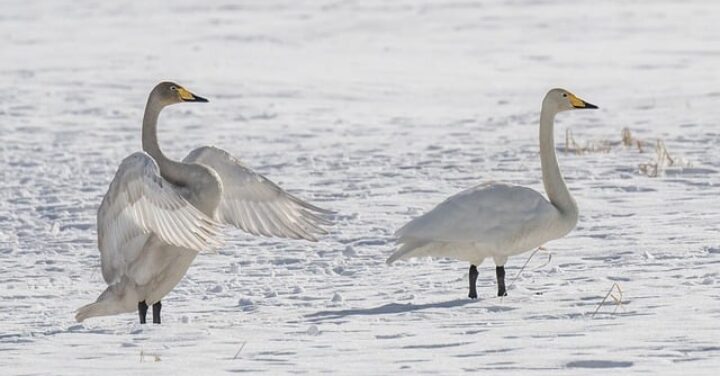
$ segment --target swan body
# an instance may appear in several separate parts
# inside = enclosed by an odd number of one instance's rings
[[[470,298],[476,298],[475,283],[477,276],[476,266],[481,264],[485,258],[492,257],[495,261],[499,287],[498,296],[506,295],[504,283],[504,266],[509,256],[517,255],[538,247],[549,241],[563,237],[576,226],[578,218],[578,207],[566,186],[558,166],[553,137],[554,118],[557,113],[567,110],[597,108],[563,89],[554,89],[549,91],[543,101],[540,119],[540,153],[544,184],[549,200],[540,193],[529,188],[492,182],[470,188],[450,197],[427,213],[414,219],[398,230],[395,235],[399,247],[387,260],[388,264],[415,257],[429,256],[450,258],[470,262]]]
[[[220,233],[224,224],[234,225],[251,234],[317,241],[316,236],[326,233],[321,226],[331,224],[324,216],[330,212],[307,203],[289,194],[266,178],[243,165],[228,153],[214,147],[205,146],[194,150],[181,162],[171,160],[162,153],[157,142],[156,124],[160,111],[168,105],[183,102],[208,102],[204,98],[196,96],[177,84],[163,81],[155,87],[149,97],[143,122],[143,152],[133,153],[122,162],[98,210],[98,245],[101,255],[102,275],[108,287],[95,302],[79,308],[75,318],[80,322],[90,317],[131,312],[138,308],[141,323],[145,323],[145,315],[149,304],[153,306],[153,323],[160,323],[160,300],[172,290],[183,277],[198,253],[218,246]]]
[[[424,215],[413,220],[397,231],[395,235],[403,244],[389,259],[389,263],[410,257],[429,256],[441,256],[469,262],[478,266],[486,257],[493,257],[499,260],[522,253],[548,241],[562,237],[574,227],[576,221],[562,221],[556,208],[539,193],[529,188],[498,183],[487,183],[463,191],[449,198]]]

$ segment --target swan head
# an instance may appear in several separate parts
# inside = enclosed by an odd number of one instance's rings
[[[151,93],[151,99],[159,102],[164,106],[172,105],[172,104],[184,102],[208,102],[208,99],[196,95],[175,82],[166,81],[157,84]]]
[[[598,107],[579,98],[572,93],[564,89],[556,88],[548,92],[543,102],[543,107],[548,106],[556,112],[579,109],[597,109]]]

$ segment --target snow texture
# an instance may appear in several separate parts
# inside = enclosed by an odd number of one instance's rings
[[[711,375],[720,368],[720,72],[720,2],[714,1],[350,1],[24,1],[2,1],[0,16],[0,292],[0,373],[4,375],[283,374],[456,374],[483,371],[505,375],[654,374]],[[331,232],[317,243],[256,237],[234,230],[218,253],[199,254],[184,280],[163,300],[164,324],[140,326],[132,313],[74,323],[74,309],[93,301],[104,288],[96,242],[96,210],[121,159],[140,149],[140,123],[149,90],[162,79],[172,79],[210,100],[208,104],[181,104],[165,110],[159,120],[160,143],[168,155],[179,160],[195,147],[211,143],[227,150],[292,193],[319,206],[338,211]],[[479,268],[478,301],[467,299],[467,263],[448,260],[418,259],[386,266],[395,229],[456,192],[491,179],[541,189],[537,134],[541,98],[552,87],[564,87],[601,109],[560,114],[556,128],[560,166],[581,210],[578,227],[565,238],[546,244],[552,258],[539,251],[502,299],[496,296],[494,269],[489,261]],[[652,146],[659,138],[683,165],[670,166],[653,178],[640,172],[639,165],[656,158]],[[608,152],[562,153],[567,128],[580,143],[609,141]],[[620,144],[624,127],[646,144],[643,151]],[[508,260],[508,285],[526,261],[528,253]],[[623,290],[621,307],[611,298],[593,315],[614,282]]]

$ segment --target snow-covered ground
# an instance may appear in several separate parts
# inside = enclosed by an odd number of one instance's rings
[[[720,3],[716,1],[411,1],[141,1],[1,1],[0,7],[0,375],[89,375],[263,373],[350,374],[452,374],[490,370],[505,374],[717,374],[720,358]],[[135,314],[73,322],[74,309],[91,301],[104,289],[96,244],[95,212],[121,158],[139,149],[142,111],[149,91],[161,79],[174,79],[212,102],[174,106],[164,112],[160,125],[161,146],[178,160],[199,144],[217,144],[297,195],[338,212],[332,232],[318,243],[258,238],[234,230],[218,253],[200,255],[181,284],[163,300],[164,325],[139,326]],[[610,151],[559,155],[560,165],[582,211],[578,227],[569,236],[546,245],[553,257],[538,253],[502,300],[497,297],[492,263],[481,266],[477,302],[467,299],[467,264],[448,260],[418,260],[386,266],[394,229],[461,189],[492,179],[541,188],[536,125],[542,96],[554,86],[568,89],[602,109],[560,114],[556,139],[561,150],[567,128],[579,143],[610,141]],[[654,178],[639,173],[639,165],[655,159],[653,144],[660,138],[678,163]],[[605,305],[592,315],[614,282],[622,289],[622,306]],[[646,143],[642,153],[619,144],[624,127]],[[509,284],[526,260],[525,254],[508,261]]]

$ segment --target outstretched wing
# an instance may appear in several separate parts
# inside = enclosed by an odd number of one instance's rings
[[[154,235],[168,244],[200,251],[209,249],[220,243],[216,240],[218,224],[194,207],[175,191],[171,185],[161,177],[158,166],[150,156],[138,151],[123,160],[98,210],[98,241],[101,257],[103,276],[108,284],[116,282],[125,273],[128,266],[138,257],[150,235]]]
[[[321,227],[332,223],[325,217],[332,212],[314,206],[286,192],[270,180],[248,168],[230,154],[218,148],[205,146],[191,152],[183,161],[203,164],[215,170],[220,177],[223,185],[223,193],[217,213],[218,219],[222,222],[234,225],[251,234],[317,241],[316,236],[327,232]]]

